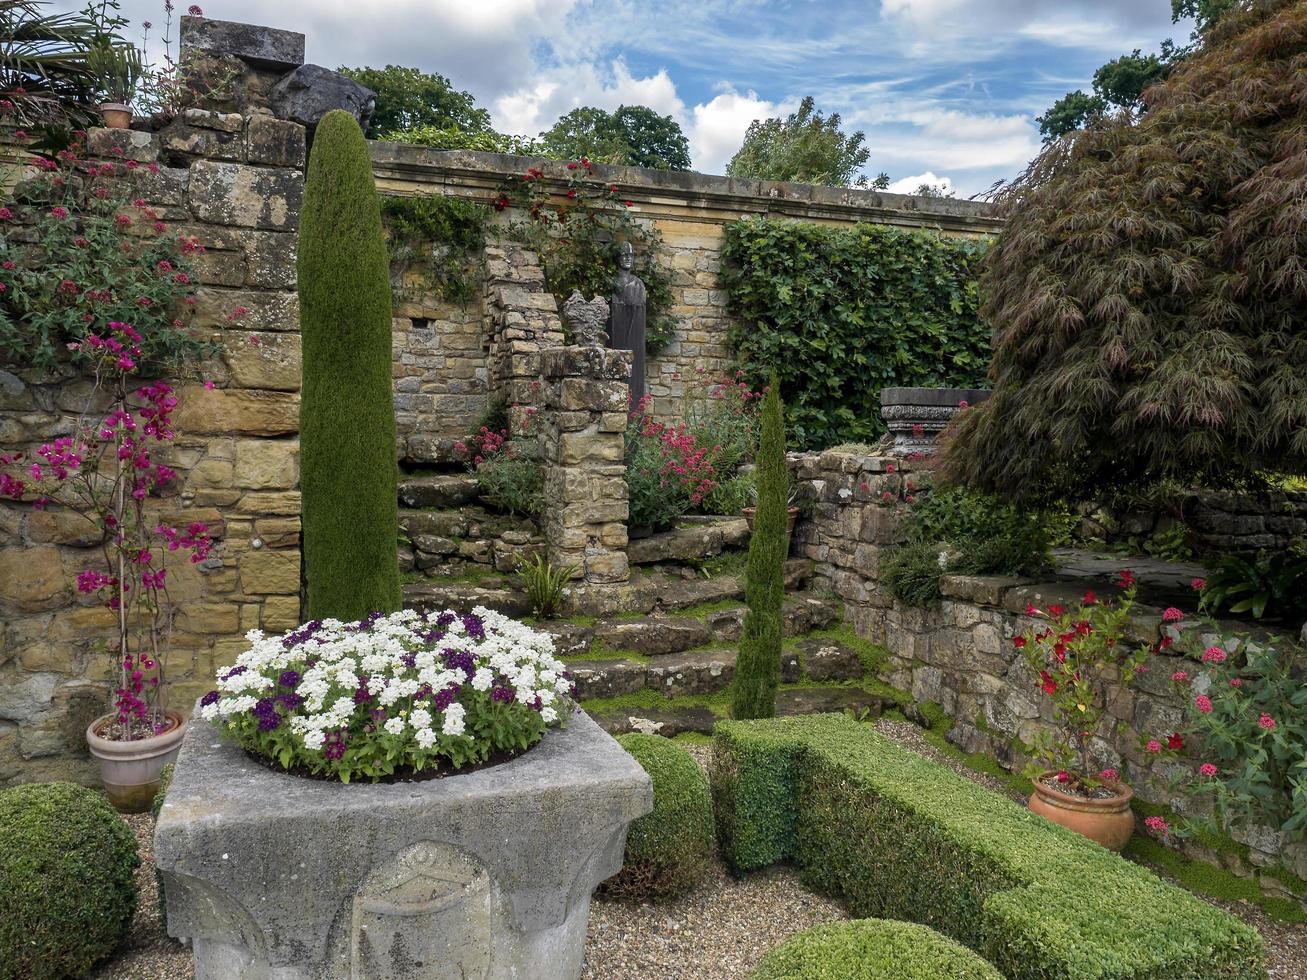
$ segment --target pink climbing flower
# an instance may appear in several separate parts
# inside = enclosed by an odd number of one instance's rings
[[[1155,739],[1147,741],[1146,747],[1146,751],[1152,754],[1159,754],[1162,750],[1161,743]]]
[[[1230,687],[1239,688],[1242,686],[1242,679],[1238,677],[1234,677],[1229,680]]]
[[[1189,677],[1188,673],[1182,670],[1176,670],[1171,676],[1171,680],[1176,683],[1184,683],[1188,681]]]

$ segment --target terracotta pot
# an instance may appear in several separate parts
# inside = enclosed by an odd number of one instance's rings
[[[129,129],[133,116],[132,110],[128,105],[117,103],[103,103],[99,107],[103,123],[106,128],[121,129]]]
[[[168,763],[175,763],[188,722],[180,713],[170,710],[165,713],[168,725],[163,733],[149,738],[132,741],[114,741],[102,737],[97,733],[113,719],[113,715],[102,716],[87,726],[86,737],[91,755],[99,762],[101,777],[109,802],[122,813],[138,813],[148,810],[159,787],[161,771]]]
[[[798,507],[789,507],[787,510],[788,521],[787,522],[787,534],[792,534],[794,530],[800,510]],[[746,507],[742,509],[742,514],[746,520],[751,534],[754,529],[754,521],[756,508],[750,507]]]
[[[1034,781],[1034,791],[1027,802],[1029,810],[1082,835],[1117,853],[1124,849],[1134,830],[1135,818],[1131,808],[1133,792],[1129,786],[1113,780],[1101,780],[1103,785],[1114,792],[1114,796],[1101,799],[1086,799],[1060,791],[1045,784],[1044,779],[1055,775],[1050,771]]]

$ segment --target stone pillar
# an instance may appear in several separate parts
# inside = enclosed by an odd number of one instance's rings
[[[561,347],[565,339],[556,299],[545,289],[544,272],[535,253],[514,244],[486,246],[486,317],[490,332],[490,373],[494,393],[507,397],[514,431],[526,431],[526,411],[543,405],[540,360],[540,351]]]
[[[626,582],[630,577],[626,552],[628,504],[624,450],[627,394],[632,361],[631,352],[595,347],[570,346],[543,350],[538,353],[542,389],[541,448],[545,471],[544,493],[548,505],[543,524],[549,561],[556,566],[576,564],[578,578],[588,585],[603,585]]]
[[[983,389],[968,389],[913,387],[888,387],[881,390],[881,415],[889,431],[890,451],[899,456],[918,458],[935,454],[938,436],[959,411],[971,405],[975,405],[989,397],[990,391]]]

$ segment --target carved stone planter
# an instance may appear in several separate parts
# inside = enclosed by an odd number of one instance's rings
[[[275,773],[219,739],[213,727],[197,719],[191,723],[156,830],[155,854],[166,892],[168,932],[192,944],[198,980],[293,980],[461,978],[465,980],[574,980],[581,971],[591,891],[621,867],[628,823],[652,809],[652,785],[641,767],[586,715],[576,715],[524,755],[500,766],[418,783],[344,785]]]
[[[881,414],[893,441],[892,452],[903,457],[914,453],[933,455],[939,434],[959,411],[963,405],[975,405],[989,397],[990,391],[982,389],[928,388],[924,387],[888,387],[881,390]]]

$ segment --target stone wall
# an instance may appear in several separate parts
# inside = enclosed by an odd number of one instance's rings
[[[679,416],[687,385],[699,369],[715,374],[729,363],[727,297],[718,279],[726,224],[747,216],[765,216],[837,224],[872,222],[905,229],[932,229],[946,235],[976,236],[995,233],[1001,225],[985,205],[960,200],[923,198],[872,191],[730,178],[628,167],[595,166],[595,177],[618,186],[634,217],[658,230],[664,245],[662,260],[671,270],[677,336],[665,350],[647,363],[649,387],[657,414]],[[562,162],[469,151],[440,151],[389,142],[371,143],[375,175],[381,192],[401,196],[441,194],[489,203],[498,196],[502,187],[534,165],[544,170],[547,183],[561,194],[566,173]],[[453,439],[465,434],[460,405],[451,416],[432,404],[418,427]],[[438,335],[445,330],[461,344],[467,342],[468,321],[427,317]],[[484,309],[486,339],[497,333],[493,309]],[[501,228],[524,217],[509,209],[495,218]],[[487,253],[491,266],[502,256]]]
[[[170,705],[186,708],[209,686],[215,667],[231,661],[244,648],[247,629],[287,630],[299,622],[300,535],[297,440],[300,364],[295,268],[296,232],[303,185],[306,140],[304,126],[273,116],[267,96],[277,80],[303,60],[303,36],[257,28],[223,34],[222,22],[206,22],[203,32],[204,57],[233,66],[235,87],[210,108],[188,109],[161,131],[93,130],[89,136],[89,156],[119,165],[173,234],[194,235],[206,250],[197,259],[203,285],[196,293],[195,326],[223,341],[226,353],[204,369],[214,389],[192,383],[179,386],[178,438],[157,455],[180,475],[156,508],[159,517],[174,523],[207,522],[218,540],[211,556],[200,565],[170,562],[168,583],[176,614],[169,642]],[[55,509],[37,510],[29,503],[0,503],[0,785],[19,780],[63,778],[95,782],[83,735],[87,723],[107,710],[110,670],[104,640],[113,632],[114,614],[74,593],[75,573],[97,565],[96,536],[79,516]],[[50,373],[12,369],[0,372],[0,449],[28,451],[67,431],[86,403],[90,385],[70,369]],[[196,38],[195,18],[183,18],[183,38]]]
[[[1051,707],[1011,641],[1040,622],[1024,615],[1028,604],[1078,603],[1087,583],[1052,579],[1041,581],[1007,577],[947,575],[942,578],[943,600],[935,610],[913,607],[893,598],[880,581],[880,569],[887,553],[903,541],[904,495],[926,491],[930,472],[911,459],[830,452],[793,457],[792,466],[813,501],[810,515],[801,521],[795,531],[795,552],[814,561],[814,587],[828,589],[846,603],[847,617],[858,633],[889,651],[880,679],[921,703],[935,702],[951,717],[947,738],[967,751],[987,752],[1017,772],[1029,759],[1023,748],[1037,731],[1052,726]],[[1183,813],[1190,804],[1165,786],[1163,764],[1151,763],[1140,749],[1140,734],[1153,738],[1179,729],[1183,710],[1169,677],[1178,668],[1194,673],[1194,662],[1162,652],[1150,656],[1146,670],[1130,688],[1112,685],[1108,694],[1109,716],[1125,725],[1121,732],[1094,743],[1096,762],[1119,769],[1141,799],[1170,806]],[[1286,848],[1280,836],[1266,832],[1248,839],[1250,864],[1234,867],[1243,874],[1258,874],[1264,887],[1283,893],[1285,884],[1256,870],[1281,864],[1307,879],[1307,846]],[[1156,645],[1165,631],[1159,607],[1135,605],[1127,634],[1130,642]]]

